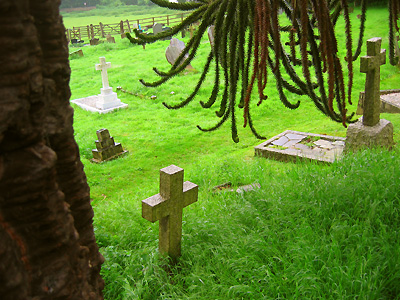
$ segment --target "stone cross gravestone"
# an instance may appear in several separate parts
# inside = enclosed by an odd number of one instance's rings
[[[124,151],[120,143],[115,143],[113,137],[110,137],[109,131],[106,129],[101,129],[96,131],[96,136],[97,134],[98,139],[95,143],[97,148],[92,150],[93,157],[92,161],[97,163],[110,160],[127,153],[129,151]]]
[[[117,93],[113,92],[112,87],[109,86],[108,75],[107,69],[111,68],[111,63],[106,61],[105,57],[99,57],[100,63],[95,65],[95,70],[101,71],[102,82],[102,86],[103,86],[100,90],[100,94],[95,95],[77,99],[71,100],[71,102],[88,111],[97,112],[101,114],[108,113],[118,109],[127,108],[129,104],[122,103],[120,99],[118,99]]]
[[[367,56],[361,57],[360,64],[360,71],[366,73],[365,96],[364,100],[363,117],[355,123],[349,125],[346,136],[346,140],[345,151],[361,149],[367,147],[385,147],[390,149],[393,145],[393,126],[391,122],[380,118],[380,66],[386,63],[386,52],[381,46],[382,38],[372,38],[367,41]]]
[[[185,42],[181,41],[176,38],[172,38],[170,42],[170,44],[167,48],[165,53],[167,61],[172,65],[174,65],[177,59],[182,52],[185,48]],[[187,59],[189,55],[187,53],[181,63],[182,65],[183,61]],[[189,64],[186,69],[193,69],[193,67]]]
[[[153,28],[153,33],[154,35],[159,33],[163,31],[162,26],[163,28],[163,25],[159,23],[155,23],[152,28]]]
[[[367,41],[367,56],[361,57],[360,62],[360,72],[368,74],[366,75],[365,94],[364,105],[363,120],[363,124],[367,126],[374,126],[379,122],[380,118],[380,66],[386,63],[386,50],[381,48],[382,38],[372,38]]]
[[[183,182],[184,170],[174,165],[172,165],[160,170],[160,193],[142,201],[142,217],[151,222],[159,221],[159,250],[162,255],[168,255],[174,262],[181,254],[182,220],[183,208],[197,201],[198,197],[198,186],[188,181]]]
[[[102,92],[98,95],[98,98],[96,102],[96,107],[100,109],[108,109],[113,107],[117,107],[122,105],[120,100],[117,97],[117,95],[112,89],[109,85],[107,69],[111,68],[111,63],[106,61],[105,57],[99,57],[100,63],[95,65],[96,70],[102,71],[101,72],[102,79],[102,83],[103,87],[99,90]]]

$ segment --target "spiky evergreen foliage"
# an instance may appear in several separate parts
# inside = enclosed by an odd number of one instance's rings
[[[151,36],[135,31],[136,38],[126,34],[132,43],[141,44],[158,40],[175,34],[196,21],[200,24],[196,33],[190,40],[185,48],[169,71],[163,72],[154,68],[160,79],[154,82],[140,81],[146,86],[158,86],[185,69],[195,57],[201,38],[209,26],[215,25],[214,46],[210,52],[199,81],[192,94],[178,105],[163,104],[170,109],[178,109],[192,101],[199,90],[214,62],[215,73],[214,86],[208,101],[199,103],[205,108],[210,108],[217,102],[218,94],[222,94],[217,115],[220,119],[215,126],[208,128],[198,128],[204,131],[211,131],[217,129],[229,119],[231,120],[232,139],[238,143],[236,119],[236,108],[244,108],[244,127],[248,124],[252,131],[258,138],[262,138],[254,128],[250,111],[251,94],[254,85],[258,85],[259,105],[267,98],[266,90],[269,71],[274,75],[281,100],[287,108],[296,109],[301,102],[291,103],[284,92],[306,95],[312,99],[318,109],[335,121],[340,122],[345,126],[352,121],[353,114],[347,115],[346,103],[351,103],[351,90],[353,74],[353,62],[360,54],[364,35],[366,11],[366,1],[362,0],[362,10],[357,51],[353,54],[352,49],[351,26],[347,0],[203,0],[185,3],[173,3],[163,0],[151,0],[155,4],[172,9],[193,11],[184,21],[167,31]],[[346,34],[346,63],[348,71],[348,84],[346,92],[342,63],[338,55],[338,47],[334,27],[342,11],[345,20]],[[391,61],[393,63],[394,30],[399,31],[397,24],[399,16],[399,7],[398,0],[389,0],[390,11]],[[282,26],[282,18],[278,16],[278,11],[283,11],[291,25]],[[241,96],[237,99],[238,86]],[[224,84],[220,86],[221,78]],[[294,66],[301,65],[301,69]]]

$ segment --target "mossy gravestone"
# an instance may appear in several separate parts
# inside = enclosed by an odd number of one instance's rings
[[[120,143],[115,143],[113,137],[110,137],[109,131],[106,129],[101,129],[96,132],[98,139],[95,143],[97,149],[92,150],[93,157],[92,162],[98,163],[110,160],[118,157],[122,155],[127,153],[129,151],[124,151]]]
[[[364,148],[380,146],[385,147],[390,149],[393,145],[393,125],[388,121],[380,118],[380,66],[386,63],[386,52],[381,46],[382,38],[372,38],[367,41],[367,56],[361,57],[360,64],[360,72],[366,73],[365,94],[363,116],[355,124],[350,124],[347,131],[345,151],[350,150],[356,150]]]
[[[185,42],[181,41],[176,38],[172,38],[170,42],[170,44],[167,48],[165,53],[167,61],[172,65],[174,65],[178,58],[181,54],[185,48]],[[184,58],[181,62],[180,65],[187,59],[189,55],[187,53]],[[190,70],[194,68],[190,65],[190,64],[185,68]]]
[[[159,221],[159,252],[163,255],[169,256],[175,263],[181,254],[182,220],[183,208],[197,201],[198,197],[198,186],[188,181],[183,182],[184,174],[184,170],[174,165],[172,165],[160,170],[160,193],[142,201],[142,217],[151,222]]]

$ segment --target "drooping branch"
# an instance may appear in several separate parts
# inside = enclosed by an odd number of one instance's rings
[[[213,65],[215,70],[214,85],[208,101],[200,101],[201,107],[209,109],[218,103],[217,117],[222,118],[215,125],[207,129],[197,126],[204,131],[216,130],[230,118],[233,141],[237,142],[236,109],[243,108],[244,125],[249,124],[251,131],[259,138],[263,138],[256,132],[250,113],[253,95],[253,87],[257,87],[259,100],[258,105],[267,99],[266,90],[268,83],[268,71],[274,75],[280,99],[285,106],[292,109],[297,108],[301,102],[289,103],[286,92],[309,96],[320,111],[336,122],[341,122],[344,126],[352,120],[352,114],[347,115],[346,102],[351,103],[351,89],[353,81],[353,62],[359,55],[365,30],[366,0],[362,0],[362,8],[357,51],[353,54],[351,32],[351,25],[347,0],[204,0],[191,3],[170,3],[164,0],[151,0],[156,4],[173,9],[193,11],[182,23],[165,32],[151,37],[135,32],[136,38],[129,37],[133,43],[141,43],[158,40],[176,33],[191,23],[199,22],[197,33],[191,38],[186,47],[170,70],[166,72],[154,69],[161,78],[154,82],[141,82],[147,86],[156,86],[162,84],[183,70],[195,56],[201,39],[208,26],[214,25],[214,44],[197,85],[188,98],[176,105],[163,104],[171,109],[181,108],[193,100]],[[346,57],[339,57],[335,26],[341,14],[345,21]],[[391,48],[395,40],[393,30],[398,31],[399,5],[397,0],[389,0]],[[346,83],[342,63],[345,59],[348,72]],[[238,86],[241,100],[237,101]],[[278,10],[285,15],[278,15]]]

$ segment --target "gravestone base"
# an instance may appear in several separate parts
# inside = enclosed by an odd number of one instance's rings
[[[121,105],[121,103],[120,99],[118,99],[117,93],[113,92],[111,88],[109,89],[112,91],[106,90],[108,91],[104,91],[103,87],[101,90],[101,94],[98,95],[98,98],[96,103],[96,107],[99,109],[103,110],[108,109],[113,107],[117,107]]]
[[[71,100],[71,103],[73,103],[77,105],[81,108],[88,111],[95,112],[102,114],[111,112],[115,110],[128,108],[128,104],[123,103],[119,100],[120,101],[113,103],[116,105],[106,108],[102,108],[97,106],[98,101],[102,101],[100,100],[99,99],[99,95],[93,95],[95,96],[90,96],[88,97]]]
[[[93,157],[90,162],[96,163],[100,163],[112,160],[122,156],[128,153],[128,151],[127,150],[123,150],[122,146],[120,143],[116,143],[114,147],[101,151],[94,149],[92,151]]]
[[[354,151],[367,148],[376,147],[382,147],[386,148],[391,149],[394,144],[393,137],[393,125],[390,121],[383,119],[380,120],[379,123],[374,126],[367,126],[363,125],[362,116],[357,122],[349,125],[348,128],[346,138],[345,152],[350,151]]]

